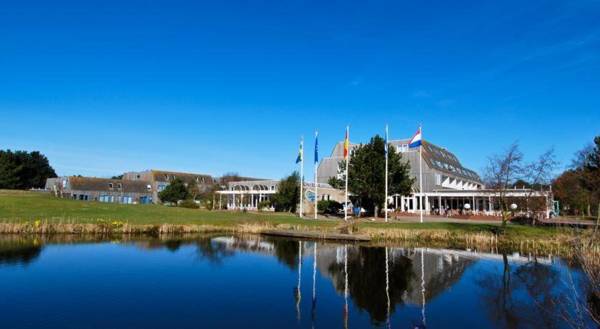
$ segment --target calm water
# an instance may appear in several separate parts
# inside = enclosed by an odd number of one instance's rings
[[[569,328],[565,318],[587,321],[586,326],[595,327],[585,315],[577,316],[573,301],[586,296],[585,282],[580,272],[558,259],[545,258],[531,259],[514,255],[499,255],[450,250],[390,247],[386,248],[258,237],[215,236],[180,240],[145,240],[125,242],[45,242],[20,237],[0,238],[0,328],[345,328],[383,327],[393,328]]]

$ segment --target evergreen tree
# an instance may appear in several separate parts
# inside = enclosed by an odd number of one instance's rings
[[[295,212],[299,202],[300,194],[300,178],[298,172],[294,171],[291,175],[281,180],[281,181],[278,185],[277,193],[274,194],[272,198],[272,204],[276,211]]]
[[[375,213],[384,206],[385,196],[385,142],[383,138],[377,135],[372,138],[368,144],[362,145],[353,150],[350,156],[349,171],[349,179],[348,184],[349,192],[353,194],[353,202],[362,207],[371,213]],[[409,176],[410,166],[407,161],[403,161],[401,154],[397,152],[394,147],[388,147],[388,189],[389,195],[397,194],[404,195],[409,195],[414,181],[415,180]],[[335,187],[342,188],[345,177],[341,179],[331,179],[330,184]],[[340,171],[345,172],[345,162],[340,163]]]
[[[45,186],[46,180],[48,178],[56,177],[56,173],[50,165],[48,160],[44,155],[37,151],[31,152],[22,151],[0,150],[0,189],[20,189],[41,188]]]
[[[181,200],[185,200],[190,199],[191,195],[187,187],[184,182],[180,178],[176,178],[162,191],[158,195],[162,202],[169,202],[176,203]]]

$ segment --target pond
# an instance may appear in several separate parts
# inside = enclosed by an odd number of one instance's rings
[[[393,246],[388,247],[262,237],[223,235],[161,239],[117,240],[47,241],[19,236],[0,237],[0,318],[2,328],[368,328],[567,328],[574,324],[595,328],[588,315],[578,311],[589,293],[584,274],[566,261],[551,257],[530,257],[517,254],[506,255],[471,251]]]

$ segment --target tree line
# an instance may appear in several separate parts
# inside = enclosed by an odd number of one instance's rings
[[[0,150],[0,189],[20,189],[43,188],[47,178],[53,178],[57,176],[54,170],[50,165],[47,157],[37,151],[30,152],[22,151]]]
[[[552,184],[555,198],[561,203],[561,207],[563,212],[569,215],[590,216],[597,216],[600,209],[600,135],[594,138],[593,143],[576,152],[575,157],[570,167],[557,177]]]

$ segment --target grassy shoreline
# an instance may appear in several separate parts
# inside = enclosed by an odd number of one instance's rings
[[[478,223],[415,223],[399,222],[387,223],[363,221],[356,221],[348,224],[339,220],[325,219],[316,220],[302,219],[290,214],[213,211],[167,207],[159,205],[123,205],[58,199],[44,193],[0,190],[0,234],[36,234],[40,235],[59,234],[100,234],[104,235],[121,234],[146,234],[154,236],[164,234],[181,234],[215,232],[238,233],[254,233],[259,234],[269,230],[307,231],[325,233],[351,233],[369,236],[375,243],[407,242],[421,244],[441,244],[464,247],[469,247],[474,245],[498,248],[522,249],[524,245],[553,250],[567,248],[574,237],[574,231],[569,229],[544,227],[534,227],[512,224],[504,228],[495,223],[484,224]]]

